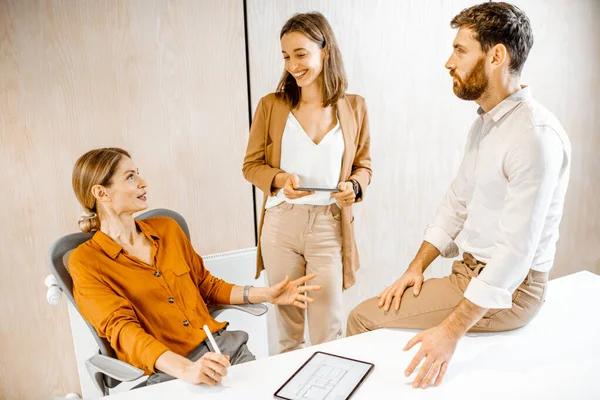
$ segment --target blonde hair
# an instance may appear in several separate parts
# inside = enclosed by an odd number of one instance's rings
[[[96,200],[92,193],[92,187],[96,185],[110,186],[112,177],[116,172],[119,163],[125,157],[131,158],[128,152],[119,148],[101,148],[89,151],[80,157],[76,162],[73,169],[72,178],[72,184],[75,195],[83,209],[82,214],[78,221],[80,230],[84,232],[88,232],[100,229],[100,220],[97,213],[96,204]]]

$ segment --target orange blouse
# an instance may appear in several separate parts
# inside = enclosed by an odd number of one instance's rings
[[[103,232],[98,231],[91,239],[74,250],[69,260],[69,269],[74,283],[74,297],[81,314],[96,330],[101,337],[107,338],[119,359],[144,370],[146,374],[155,372],[154,365],[158,357],[168,349],[185,357],[207,337],[202,328],[205,323],[213,333],[225,327],[226,323],[216,321],[210,315],[206,305],[230,304],[230,295],[233,285],[212,276],[205,267],[202,258],[196,253],[187,237],[176,221],[167,217],[155,217],[135,222],[139,229],[152,243],[153,267],[131,255]]]

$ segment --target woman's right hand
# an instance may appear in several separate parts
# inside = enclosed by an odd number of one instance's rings
[[[203,383],[211,386],[221,382],[222,378],[227,375],[227,367],[230,367],[229,357],[224,355],[217,354],[213,352],[206,352],[199,360],[192,362],[184,368],[183,374],[180,378],[185,381],[192,384],[199,384]]]
[[[300,187],[299,178],[296,174],[288,174],[287,178],[284,184],[283,188],[286,198],[291,199],[296,199],[311,195],[315,193],[314,191],[304,191],[294,190]]]

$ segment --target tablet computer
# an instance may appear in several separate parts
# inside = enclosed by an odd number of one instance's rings
[[[293,190],[304,191],[316,191],[335,192],[340,192],[339,188],[324,188],[306,187],[300,187]]]
[[[275,392],[274,398],[284,400],[349,400],[373,369],[375,364],[317,351]]]

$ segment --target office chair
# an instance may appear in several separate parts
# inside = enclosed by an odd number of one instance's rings
[[[105,395],[109,394],[110,389],[114,388],[122,382],[134,381],[144,375],[143,371],[131,365],[117,359],[116,354],[106,339],[99,336],[96,331],[89,323],[85,321],[97,344],[99,353],[93,356],[85,362],[88,371],[99,390]],[[73,250],[93,236],[94,232],[86,233],[81,232],[67,235],[60,238],[51,246],[49,253],[49,267],[57,281],[59,288],[66,296],[75,309],[79,312],[73,296],[73,282],[68,269],[68,259]],[[239,310],[255,316],[260,316],[267,312],[267,307],[262,304],[249,304],[247,305],[235,305],[213,306],[209,307],[209,311],[212,317],[216,318],[220,313],[228,309]],[[155,209],[143,213],[135,218],[141,220],[157,216],[164,216],[173,218],[180,226],[188,238],[190,238],[189,229],[185,219],[179,214],[169,209]]]

